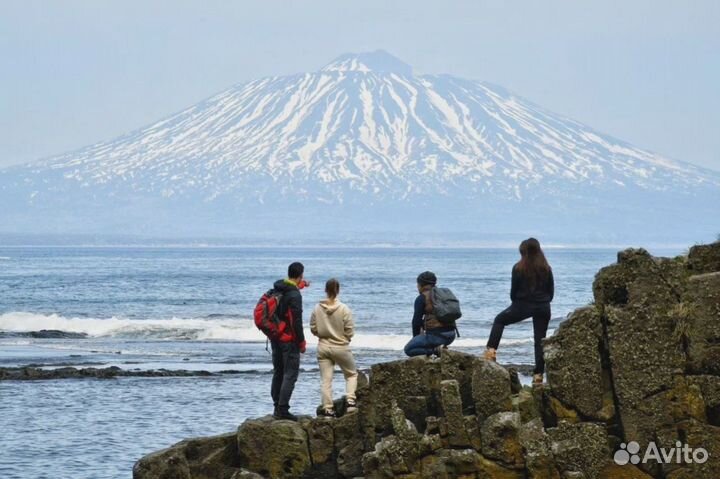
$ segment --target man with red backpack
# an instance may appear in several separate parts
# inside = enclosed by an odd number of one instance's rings
[[[281,295],[277,307],[277,317],[281,324],[276,338],[270,338],[272,349],[273,374],[271,392],[274,405],[273,418],[282,419],[297,421],[297,417],[289,412],[289,402],[299,374],[300,360],[300,354],[305,353],[306,345],[303,328],[302,313],[302,297],[299,290],[309,284],[303,280],[304,268],[303,263],[295,262],[288,266],[288,279],[275,281],[272,293]]]

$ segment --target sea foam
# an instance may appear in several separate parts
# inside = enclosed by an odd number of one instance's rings
[[[70,318],[55,314],[40,314],[24,312],[11,312],[0,315],[0,330],[15,332],[23,332],[45,330],[56,330],[75,333],[84,333],[91,338],[102,338],[166,340],[225,341],[256,343],[265,342],[265,337],[254,325],[251,319],[235,318],[216,318],[210,319],[200,318],[186,319],[180,318],[158,319],[132,319],[112,317],[104,319],[76,317]],[[386,350],[402,350],[410,335],[365,333],[359,327],[351,344],[354,348]],[[462,337],[455,340],[454,347],[475,348],[484,346],[487,338],[472,338]],[[522,339],[508,339],[503,344],[524,344],[532,342],[532,338]],[[317,344],[317,339],[306,328],[305,333],[308,344],[312,346]]]

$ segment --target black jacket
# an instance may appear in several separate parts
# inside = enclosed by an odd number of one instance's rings
[[[518,271],[516,264],[512,270],[512,277],[510,297],[512,302],[550,303],[553,299],[554,295],[554,280],[552,270],[549,270],[547,276],[540,279],[533,287],[529,279]]]
[[[297,344],[301,344],[305,342],[302,317],[303,310],[302,301],[302,296],[298,288],[294,285],[282,279],[274,282],[274,290],[282,294],[282,299],[278,307],[278,313],[280,318],[286,318],[288,309],[292,312],[294,334]]]

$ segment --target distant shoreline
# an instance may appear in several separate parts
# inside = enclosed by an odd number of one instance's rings
[[[182,243],[131,243],[85,244],[81,243],[55,244],[3,244],[0,239],[0,248],[14,249],[27,248],[54,248],[61,249],[66,248],[113,249],[226,249],[271,250],[368,250],[440,250],[444,249],[457,250],[516,250],[518,245],[510,244],[465,245],[459,244],[425,245],[386,244],[343,244],[339,243],[317,244],[298,244],[268,245],[248,243],[230,244]],[[626,244],[578,244],[574,243],[564,244],[551,244],[543,244],[543,249],[586,250],[621,250],[635,246]],[[649,249],[675,250],[680,251],[688,249],[686,244],[652,244],[644,247]]]

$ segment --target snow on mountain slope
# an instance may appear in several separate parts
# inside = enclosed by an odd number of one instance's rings
[[[383,53],[342,56],[317,72],[283,77],[266,78],[234,87],[166,119],[117,139],[47,160],[38,167],[63,170],[65,178],[83,185],[121,181],[137,183],[137,187],[177,194],[189,189],[202,189],[210,195],[235,191],[251,176],[260,175],[334,183],[340,182],[375,194],[413,192],[432,186],[441,190],[446,183],[460,180],[471,183],[471,192],[522,190],[529,184],[555,179],[563,182],[632,184],[651,189],[684,188],[707,182],[719,184],[718,177],[685,164],[679,164],[598,133],[581,124],[546,111],[502,89],[482,83],[441,75],[412,76],[410,67]]]
[[[235,86],[172,116],[124,136],[26,166],[4,170],[0,188],[12,190],[32,204],[63,191],[78,197],[83,189],[98,199],[140,194],[155,198],[192,198],[211,203],[221,197],[262,202],[270,196],[296,196],[323,203],[341,203],[349,196],[364,198],[376,204],[407,200],[432,194],[458,200],[521,201],[528,199],[593,197],[608,191],[692,195],[699,190],[720,191],[720,174],[668,159],[602,134],[582,124],[546,110],[499,87],[446,75],[414,75],[411,67],[383,51],[343,55],[317,72],[261,79]]]

